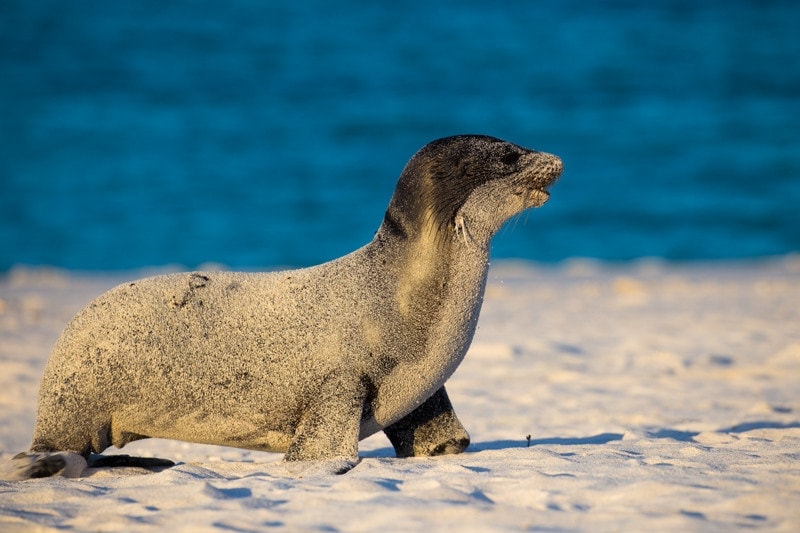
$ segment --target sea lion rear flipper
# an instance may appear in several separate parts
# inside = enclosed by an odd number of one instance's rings
[[[335,466],[331,473],[342,474],[354,467],[358,462],[358,440],[362,415],[366,394],[366,386],[361,379],[344,372],[331,374],[321,385],[317,397],[311,400],[302,416],[291,444],[284,457],[285,461],[326,461]]]
[[[470,442],[469,435],[456,416],[444,386],[443,386],[426,401],[405,417],[384,429],[385,433],[395,449],[397,457],[430,456],[459,453],[463,452],[468,446]]]
[[[79,453],[64,451],[62,452],[50,452],[20,453],[0,466],[0,480],[11,481],[57,476],[73,478],[80,477],[85,471],[87,464],[85,458]]]

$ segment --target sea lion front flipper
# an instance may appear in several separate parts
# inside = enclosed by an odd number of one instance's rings
[[[330,473],[343,474],[358,464],[358,440],[367,387],[361,379],[345,372],[340,372],[331,375],[323,382],[316,397],[311,399],[295,432],[293,440],[284,458],[285,461],[323,461],[334,466]]]
[[[384,429],[385,433],[395,449],[397,457],[428,456],[461,453],[467,448],[470,442],[469,435],[457,417],[443,385],[426,401],[405,417]]]

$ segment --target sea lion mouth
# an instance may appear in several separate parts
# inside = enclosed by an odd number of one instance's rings
[[[542,188],[527,186],[529,187],[519,186],[514,192],[515,195],[523,198],[523,209],[540,207],[543,205],[549,200],[550,194],[546,189]]]
[[[550,199],[550,194],[548,191],[541,189],[533,189],[529,191],[527,199],[526,204],[532,208],[540,207],[546,203]]]

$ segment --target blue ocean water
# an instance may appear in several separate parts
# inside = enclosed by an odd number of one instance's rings
[[[800,3],[792,1],[529,1],[326,2],[322,0],[130,1],[4,0],[0,6],[0,272],[17,264],[52,265],[74,269],[124,269],[171,264],[192,268],[209,261],[239,268],[310,265],[342,255],[369,241],[377,228],[403,165],[418,148],[437,137],[460,133],[485,133],[562,156],[566,170],[547,205],[513,221],[494,239],[493,256],[551,262],[577,256],[623,261],[648,255],[677,261],[751,257],[800,251],[800,40],[796,37]]]

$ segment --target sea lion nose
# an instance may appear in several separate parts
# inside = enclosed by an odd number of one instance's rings
[[[541,163],[544,171],[543,174],[545,177],[548,186],[554,183],[560,176],[563,170],[563,163],[560,157],[550,154],[542,154],[545,156],[543,161]]]
[[[559,177],[563,170],[563,163],[561,159],[557,156],[550,154],[546,154],[550,160],[548,164],[551,174],[555,177]]]

